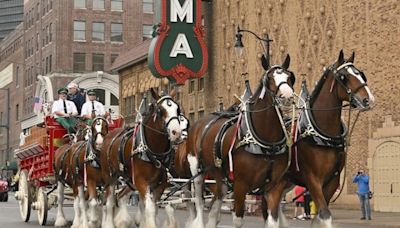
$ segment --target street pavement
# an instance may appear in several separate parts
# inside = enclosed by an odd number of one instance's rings
[[[395,227],[400,228],[400,213],[387,213],[373,212],[373,218],[371,221],[359,220],[360,212],[355,210],[344,210],[334,209],[332,211],[334,219],[334,228],[341,228],[372,227],[384,228],[385,227]],[[20,219],[19,206],[13,195],[15,193],[10,193],[8,202],[0,202],[0,228],[26,228],[41,227],[37,221],[37,215],[36,211],[31,211],[31,218],[29,222],[25,223]],[[245,216],[245,227],[254,228],[263,228],[263,219],[259,216]],[[288,219],[289,227],[310,227],[311,221],[294,220],[288,218],[293,212],[289,209],[285,211]],[[221,217],[222,220],[218,228],[232,228],[232,216],[228,213],[223,213]],[[184,227],[185,221],[188,215],[185,210],[176,210],[175,214],[182,228]],[[56,209],[52,208],[49,212],[47,226],[53,226],[56,215]],[[68,220],[72,222],[73,216],[73,210],[70,206],[65,209],[65,214]],[[158,223],[161,224],[165,221],[165,213],[162,208],[159,212]],[[137,210],[137,207],[131,206],[129,210],[132,217]]]

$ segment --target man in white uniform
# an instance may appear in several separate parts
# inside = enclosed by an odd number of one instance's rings
[[[62,126],[68,130],[68,133],[74,133],[75,131],[75,126],[76,122],[75,118],[78,114],[77,109],[74,103],[74,102],[67,100],[68,89],[64,88],[60,88],[58,92],[59,99],[53,103],[52,108],[52,113],[54,116],[57,122],[61,124]]]
[[[104,105],[96,100],[96,92],[93,90],[88,90],[87,94],[89,99],[89,101],[85,102],[83,106],[82,105],[81,115],[85,120],[86,118],[86,123],[90,125],[95,117],[100,116],[104,117],[106,113],[104,107]]]

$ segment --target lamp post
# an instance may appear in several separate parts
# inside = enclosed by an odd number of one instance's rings
[[[274,40],[269,39],[269,37],[267,33],[264,38],[262,38],[258,35],[250,30],[242,29],[241,30],[239,26],[237,27],[236,40],[236,41],[234,46],[236,54],[240,57],[243,53],[243,50],[244,46],[242,40],[242,32],[246,32],[251,34],[257,38],[259,40],[264,42],[264,44],[265,56],[268,62],[268,66],[269,64],[269,58],[270,60],[269,51],[270,48],[268,44]]]
[[[7,91],[7,124],[5,125],[3,125],[0,123],[1,124],[0,127],[6,128],[7,130],[6,147],[6,160],[8,163],[9,159],[10,141],[10,92],[9,88],[5,88],[7,89],[0,89],[0,90]],[[7,164],[6,165],[7,167]],[[8,170],[8,167],[7,168]]]

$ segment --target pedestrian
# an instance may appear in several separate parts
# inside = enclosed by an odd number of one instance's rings
[[[54,116],[56,121],[60,124],[66,129],[67,129],[69,134],[75,132],[75,122],[76,124],[75,118],[78,114],[77,109],[74,103],[73,102],[66,99],[67,97],[68,90],[64,88],[60,88],[58,92],[59,99],[53,102],[52,109],[52,113]]]
[[[294,189],[295,197],[293,200],[295,202],[295,206],[294,215],[293,219],[299,219],[304,220],[304,196],[305,188],[300,186],[298,186],[296,185]],[[300,213],[298,215],[298,211],[299,209]]]
[[[79,115],[81,114],[81,110],[83,105],[84,104],[86,99],[85,98],[81,93],[78,88],[78,86],[76,83],[72,82],[68,85],[68,95],[67,99],[70,101],[74,102],[75,105],[77,109]]]
[[[361,220],[365,220],[366,219],[371,220],[371,213],[369,197],[370,193],[369,184],[369,176],[363,172],[365,171],[361,169],[360,169],[357,174],[353,177],[353,183],[355,183],[358,185],[357,192],[360,201],[362,214]]]
[[[310,209],[311,197],[310,193],[306,187],[304,195],[304,210],[305,214],[304,218],[307,220],[311,219],[311,211]]]
[[[95,90],[88,90],[87,93],[89,100],[82,106],[82,110],[81,115],[85,120],[88,125],[91,125],[92,122],[95,117],[100,116],[104,117],[106,113],[105,114],[105,110],[104,105],[96,100],[96,94]]]

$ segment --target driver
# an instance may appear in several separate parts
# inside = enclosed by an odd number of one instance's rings
[[[77,109],[74,103],[74,102],[67,100],[68,89],[64,88],[60,88],[58,92],[59,99],[55,101],[54,102],[52,106],[52,113],[54,116],[56,121],[64,127],[68,132],[70,134],[75,132],[74,128],[76,123],[75,118],[78,114]]]
[[[88,101],[83,104],[82,108],[81,115],[85,120],[85,122],[89,125],[91,125],[92,122],[95,117],[100,116],[104,117],[106,113],[105,110],[104,105],[96,100],[96,94],[95,90],[88,90],[87,94],[89,99]]]

